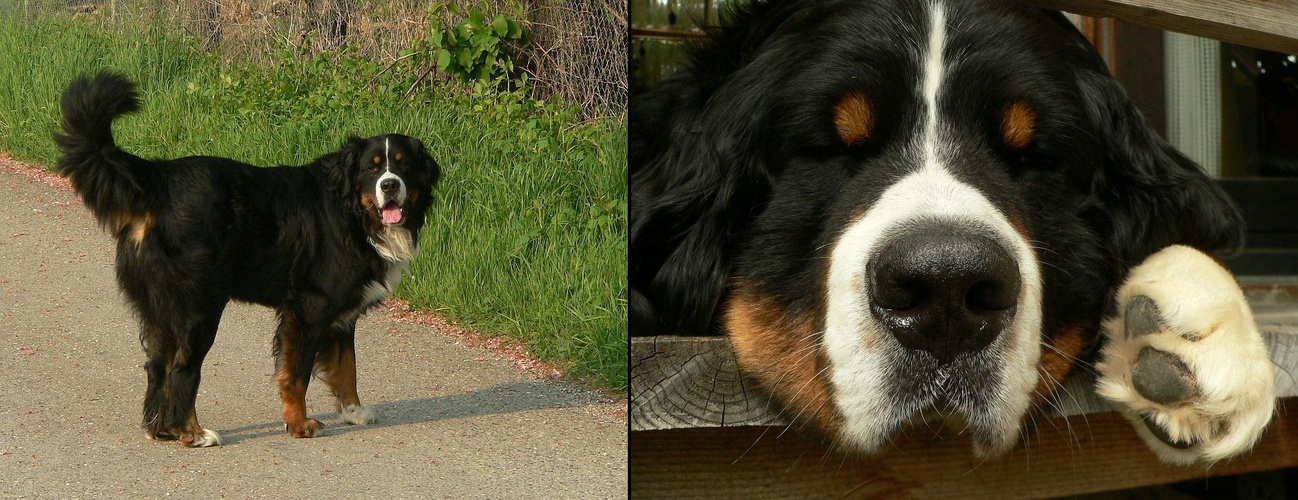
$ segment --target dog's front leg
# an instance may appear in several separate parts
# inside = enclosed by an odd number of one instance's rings
[[[1151,256],[1133,270],[1117,293],[1117,316],[1105,320],[1103,328],[1106,339],[1098,369],[1097,393],[1111,401],[1134,425],[1138,434],[1163,462],[1176,464],[1209,463],[1246,452],[1253,446],[1272,417],[1275,403],[1274,373],[1267,350],[1242,291],[1230,273],[1206,254],[1185,246],[1171,246]]]
[[[280,323],[275,336],[276,373],[275,379],[279,386],[283,405],[283,418],[286,429],[293,436],[299,438],[307,438],[315,436],[322,428],[321,422],[306,417],[305,397],[315,362],[320,335],[317,327],[294,312],[287,310],[280,312]]]

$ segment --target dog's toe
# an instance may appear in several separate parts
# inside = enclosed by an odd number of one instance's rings
[[[186,447],[196,448],[211,447],[222,445],[222,439],[218,433],[209,429],[202,429],[200,432],[182,437],[181,444]]]
[[[1187,450],[1198,444],[1198,440],[1192,437],[1185,441],[1180,441],[1174,438],[1162,427],[1156,423],[1151,417],[1146,417],[1143,421],[1146,427],[1154,437],[1161,441],[1165,444],[1173,448],[1181,450]]]

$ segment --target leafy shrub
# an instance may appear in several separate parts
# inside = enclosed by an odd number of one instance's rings
[[[435,3],[429,10],[431,30],[428,42],[422,49],[429,59],[435,59],[438,69],[458,77],[463,83],[472,80],[487,82],[512,76],[514,72],[514,54],[528,45],[528,36],[519,23],[509,16],[498,14],[490,18],[479,8],[475,7],[455,26],[446,26],[435,20],[444,12],[457,16],[462,12],[457,4]]]

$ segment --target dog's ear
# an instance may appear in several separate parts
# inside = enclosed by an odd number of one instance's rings
[[[768,170],[762,159],[759,136],[764,110],[769,109],[759,75],[729,75],[728,81],[714,89],[704,88],[699,76],[687,71],[664,81],[653,91],[638,97],[632,106],[630,129],[630,211],[629,272],[632,335],[702,335],[711,333],[715,312],[726,291],[732,267],[735,239],[767,200],[770,183]]]
[[[429,187],[435,187],[440,179],[441,173],[440,165],[436,161],[430,154],[422,141],[414,137],[410,137],[410,141],[416,150],[419,157],[423,161],[430,180]]]
[[[1098,142],[1102,161],[1093,178],[1091,190],[1099,216],[1101,230],[1107,232],[1108,243],[1116,250],[1118,259],[1133,265],[1166,246],[1182,244],[1220,255],[1235,254],[1243,247],[1244,222],[1237,208],[1226,193],[1195,163],[1162,139],[1148,126],[1119,83],[1110,76],[1104,63],[1071,23],[1063,21],[1074,34],[1080,49],[1075,70],[1078,87],[1091,134]]]
[[[366,140],[355,136],[350,136],[338,152],[325,160],[325,168],[329,183],[342,199],[347,200],[352,199],[350,195],[355,190],[354,181],[360,168],[360,157],[366,144]]]

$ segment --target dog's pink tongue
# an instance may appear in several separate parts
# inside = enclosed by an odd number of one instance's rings
[[[385,224],[396,224],[401,222],[403,216],[401,208],[395,204],[390,204],[382,209],[382,219]]]

